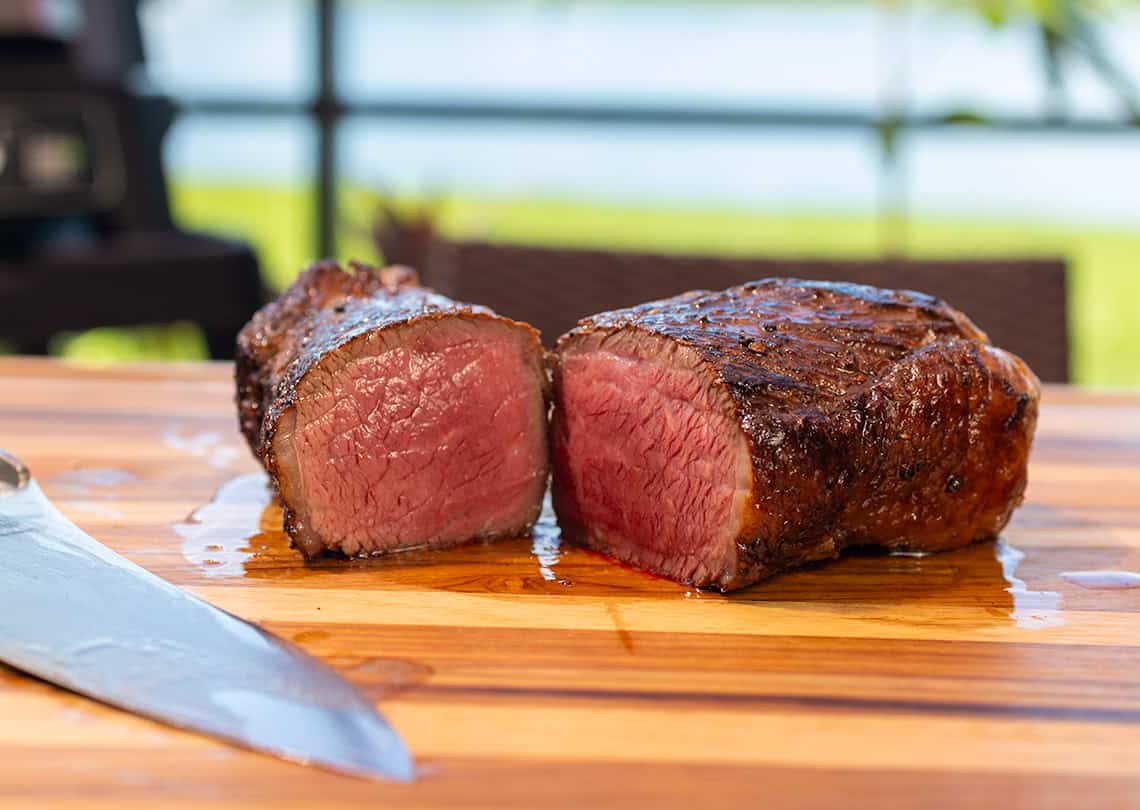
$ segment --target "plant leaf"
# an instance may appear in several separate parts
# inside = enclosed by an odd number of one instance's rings
[[[965,109],[960,109],[951,111],[943,115],[940,119],[941,122],[948,124],[970,126],[987,126],[992,122],[987,117],[978,112]]]

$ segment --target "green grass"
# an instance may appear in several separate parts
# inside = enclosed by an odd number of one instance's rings
[[[204,359],[209,355],[204,333],[195,323],[179,322],[173,324],[144,326],[130,328],[104,327],[77,333],[64,333],[53,336],[49,346],[51,353],[92,363],[110,363],[132,361],[180,361]]]
[[[271,187],[212,185],[182,183],[173,185],[170,191],[172,208],[179,225],[186,229],[206,231],[247,241],[255,245],[267,280],[276,289],[282,289],[313,256],[315,210],[314,195],[310,189],[303,187]]]
[[[734,255],[758,254],[862,257],[875,255],[881,251],[883,232],[874,217],[833,214],[773,214],[753,211],[656,209],[555,200],[455,198],[437,208],[442,230],[454,236],[475,236],[503,241]],[[906,228],[906,249],[915,256],[1064,255],[1071,265],[1071,324],[1074,376],[1081,383],[1102,386],[1140,387],[1140,271],[1140,232],[1027,222],[919,219]],[[311,190],[301,187],[267,188],[180,183],[171,190],[174,209],[182,225],[247,239],[258,248],[269,284],[280,290],[313,256],[314,213]],[[65,350],[74,356],[194,356],[205,352],[200,338],[182,325],[172,341],[161,338],[152,330],[141,338],[118,329],[94,340],[89,333],[72,341]],[[377,202],[361,189],[351,189],[342,194],[341,258],[378,259],[366,233]],[[397,206],[408,211],[416,206],[406,200]]]

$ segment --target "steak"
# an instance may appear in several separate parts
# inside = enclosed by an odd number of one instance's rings
[[[691,585],[732,590],[809,561],[836,557],[848,545],[874,545],[896,550],[937,551],[997,537],[1022,499],[1040,392],[1038,380],[1020,359],[994,347],[967,317],[939,300],[917,292],[771,278],[720,292],[699,291],[589,318],[560,338],[551,359],[554,385],[553,502],[565,537],[633,566]]]
[[[236,371],[241,430],[267,471],[284,507],[285,525],[294,545],[309,559],[327,550],[355,556],[419,547],[444,547],[475,538],[493,538],[524,533],[538,517],[548,475],[545,371],[538,333],[528,325],[495,315],[489,310],[452,301],[418,285],[414,271],[398,267],[376,269],[353,263],[351,274],[329,261],[311,266],[280,298],[261,309],[238,335]]]

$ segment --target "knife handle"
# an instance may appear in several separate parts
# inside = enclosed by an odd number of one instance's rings
[[[0,448],[0,498],[13,494],[27,487],[30,477],[30,473],[27,467],[20,459]]]

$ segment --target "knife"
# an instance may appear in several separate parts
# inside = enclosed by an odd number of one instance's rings
[[[415,764],[398,735],[376,711],[370,701],[327,666],[258,627],[214,607],[124,559],[70,523],[46,498],[22,462],[0,449],[0,662],[88,697],[178,727],[214,736],[244,747],[354,775],[412,781]]]

